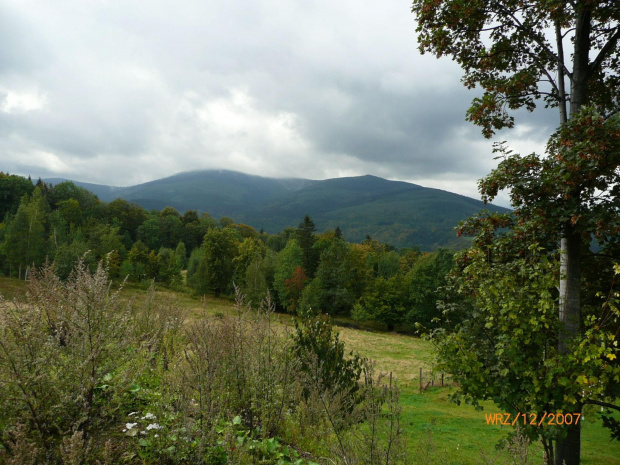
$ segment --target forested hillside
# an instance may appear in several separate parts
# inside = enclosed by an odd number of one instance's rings
[[[459,222],[485,208],[494,211],[508,211],[502,208],[484,204],[478,200],[436,189],[426,188],[406,182],[390,181],[374,176],[365,176],[317,181],[302,179],[278,179],[247,175],[239,172],[211,170],[184,173],[143,184],[123,188],[75,183],[94,192],[105,202],[120,198],[139,204],[144,208],[160,210],[169,205],[182,213],[189,209],[208,213],[215,218],[228,217],[274,235],[287,227],[295,227],[304,214],[312,216],[319,232],[340,227],[349,241],[362,242],[367,235],[397,247],[417,247],[429,251],[444,247],[460,250],[470,243],[463,238],[457,238],[453,230]],[[64,181],[58,178],[45,181],[55,184]]]

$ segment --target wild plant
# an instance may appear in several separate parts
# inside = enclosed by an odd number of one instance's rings
[[[189,325],[186,330],[187,344],[179,369],[183,376],[182,386],[187,412],[193,412],[191,419],[205,441],[212,440],[214,428],[219,420],[239,414],[247,428],[260,431],[264,435],[276,434],[280,427],[284,412],[291,400],[291,390],[293,363],[285,340],[277,331],[273,324],[274,304],[268,299],[256,311],[244,305],[241,293],[237,290],[236,315],[211,318],[206,315]]]
[[[106,271],[101,264],[93,274],[81,261],[64,283],[56,276],[52,267],[46,266],[32,275],[26,303],[2,304],[2,324],[0,328],[0,424],[4,425],[1,441],[8,442],[11,429],[19,424],[26,425],[25,434],[34,446],[43,449],[46,463],[55,463],[70,456],[74,462],[81,452],[85,457],[92,437],[113,424],[118,415],[115,393],[128,391],[137,375],[136,362],[140,353],[133,345],[130,328],[132,317],[128,306],[121,300],[118,292],[112,292]],[[65,438],[74,438],[69,444]]]
[[[380,373],[376,375],[373,361],[362,360],[362,378],[354,397],[336,386],[328,387],[318,378],[309,376],[307,372],[300,372],[304,386],[304,404],[298,413],[303,431],[302,436],[309,436],[309,429],[319,433],[323,447],[319,451],[340,463],[351,465],[357,464],[382,465],[406,463],[406,446],[404,432],[400,425],[401,411],[399,400],[400,392],[393,377]],[[308,361],[310,365],[321,362],[315,357],[315,362]]]

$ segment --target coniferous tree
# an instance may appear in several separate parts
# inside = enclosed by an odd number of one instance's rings
[[[317,252],[313,247],[316,241],[316,238],[314,234],[316,230],[315,224],[309,215],[306,215],[296,230],[296,238],[302,250],[302,265],[308,277],[313,278],[318,265],[318,260],[319,258]]]

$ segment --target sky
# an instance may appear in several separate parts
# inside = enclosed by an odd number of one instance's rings
[[[477,198],[477,181],[497,165],[492,152],[493,140],[484,139],[479,128],[465,121],[466,110],[478,91],[469,91],[460,83],[461,69],[449,59],[419,54],[410,0],[363,2],[348,0],[36,0],[0,0],[0,171],[45,178],[58,177],[100,184],[127,186],[197,169],[225,169],[263,176],[321,179],[369,174],[451,191]],[[518,153],[541,152],[558,119],[551,111],[518,114],[516,128],[500,133],[494,140],[505,140]],[[496,203],[507,204],[505,196]]]

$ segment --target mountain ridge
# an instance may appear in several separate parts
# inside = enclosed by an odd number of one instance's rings
[[[315,180],[299,178],[270,178],[226,170],[195,170],[132,186],[122,187],[91,184],[73,180],[75,184],[91,190],[102,200],[108,202],[120,198],[137,203],[144,208],[159,210],[170,205],[182,213],[187,210],[206,212],[216,218],[227,217],[270,233],[277,233],[288,227],[296,227],[306,214],[312,217],[319,232],[340,227],[348,241],[359,242],[368,236],[398,247],[419,247],[423,250],[434,250],[440,247],[463,248],[470,242],[465,238],[457,238],[453,230],[459,222],[485,208],[494,211],[510,211],[502,207],[484,205],[481,201],[440,189],[428,188],[402,181],[392,181],[371,175]]]

